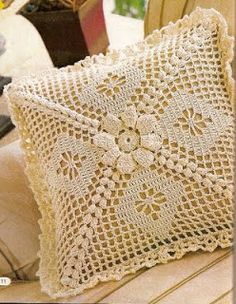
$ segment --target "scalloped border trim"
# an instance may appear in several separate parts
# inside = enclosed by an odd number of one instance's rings
[[[60,291],[53,293],[46,286],[42,287],[42,291],[47,293],[53,298],[58,298],[63,297],[74,296],[80,294],[85,290],[91,288],[95,286],[100,282],[105,282],[113,280],[118,281],[122,279],[126,275],[134,273],[144,267],[150,268],[158,264],[162,263],[166,263],[172,260],[177,260],[182,258],[186,254],[190,252],[194,252],[200,250],[207,252],[213,252],[217,247],[226,248],[232,246],[232,236],[230,232],[224,231],[222,233],[218,233],[214,235],[208,235],[204,238],[200,239],[194,239],[183,244],[177,243],[175,247],[169,246],[165,246],[164,252],[153,252],[145,255],[145,260],[140,262],[139,259],[132,261],[132,265],[135,261],[137,265],[129,267],[125,270],[123,266],[119,268],[121,270],[121,274],[118,277],[114,272],[110,271],[109,275],[104,274],[103,276],[99,274],[93,277],[89,283],[83,285],[79,288],[73,289],[69,289],[64,291]],[[145,261],[150,257],[153,261]],[[210,244],[208,243],[210,239],[214,241]],[[168,254],[172,253],[173,255]]]
[[[136,264],[124,270],[124,266],[120,266],[121,274],[118,278],[109,269],[106,274],[94,276],[90,282],[74,289],[60,287],[59,277],[56,260],[55,221],[50,198],[47,193],[47,189],[43,178],[40,174],[40,166],[34,157],[28,155],[28,148],[31,146],[25,142],[23,131],[21,134],[21,127],[17,122],[17,111],[13,103],[17,104],[17,93],[33,80],[35,80],[49,73],[79,71],[90,67],[95,64],[104,65],[113,65],[130,57],[135,56],[146,49],[154,46],[164,39],[171,35],[175,35],[183,30],[195,25],[205,22],[209,24],[213,22],[219,26],[220,38],[220,47],[223,53],[222,59],[225,71],[226,82],[228,86],[228,92],[233,102],[234,82],[232,75],[231,63],[233,58],[233,38],[228,36],[227,31],[227,25],[223,16],[213,9],[205,9],[197,8],[190,16],[186,16],[182,19],[177,21],[175,24],[171,23],[160,30],[156,30],[143,41],[130,46],[118,51],[112,50],[105,56],[100,54],[90,57],[74,65],[59,70],[54,68],[43,72],[36,76],[32,75],[16,81],[6,87],[4,91],[5,97],[8,101],[13,120],[16,125],[21,136],[21,147],[24,152],[25,159],[28,160],[25,172],[28,176],[30,181],[30,186],[33,191],[41,213],[43,217],[38,221],[42,232],[40,236],[40,250],[38,254],[40,258],[40,269],[38,273],[40,277],[40,281],[43,291],[47,293],[53,298],[69,296],[75,295],[88,288],[94,287],[99,281],[119,280],[126,274],[133,273],[144,266],[149,267],[153,266],[158,263],[165,263],[173,259],[178,259],[188,252],[201,249],[205,251],[212,251],[218,246],[225,248],[232,245],[232,231],[223,231],[213,235],[209,234],[204,238],[195,238],[185,243],[181,242],[177,246],[173,248],[173,244],[169,246],[165,246],[162,253],[159,252],[146,254],[144,258],[137,259]],[[208,243],[209,236],[214,239],[213,245]],[[175,252],[173,256],[168,255],[168,251]],[[144,261],[151,255],[152,261]]]

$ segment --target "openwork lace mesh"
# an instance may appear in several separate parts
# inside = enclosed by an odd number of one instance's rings
[[[143,42],[119,51],[112,51],[106,56],[94,56],[67,68],[49,71],[42,75],[29,77],[12,84],[5,93],[9,101],[14,120],[18,127],[27,164],[27,173],[42,215],[40,222],[41,230],[40,268],[39,273],[43,290],[55,297],[75,294],[95,285],[99,281],[118,279],[145,266],[150,267],[157,263],[164,263],[172,259],[180,258],[187,252],[200,249],[211,251],[218,246],[226,247],[231,245],[232,231],[233,124],[232,101],[233,82],[231,77],[232,39],[227,36],[227,28],[223,17],[214,10],[197,9],[191,15],[152,34]]]

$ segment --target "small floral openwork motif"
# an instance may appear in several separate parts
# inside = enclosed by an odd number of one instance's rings
[[[97,91],[102,94],[104,93],[107,97],[120,93],[121,90],[121,86],[125,84],[126,83],[126,79],[125,76],[119,76],[115,74],[109,73],[108,74],[107,78],[105,78],[101,84],[96,87]]]
[[[135,206],[137,211],[140,212],[144,213],[145,215],[150,216],[155,221],[158,217],[158,213],[160,210],[160,206],[164,203],[166,202],[166,198],[164,194],[161,192],[156,191],[153,187],[149,187],[140,191],[138,195],[140,200],[136,201]]]
[[[61,154],[61,158],[59,163],[60,165],[60,169],[58,169],[58,174],[59,172],[59,171],[63,173],[63,175],[69,177],[67,178],[72,179],[78,177],[80,168],[82,167],[82,161],[84,161],[86,157],[87,156],[84,156],[81,158],[78,153],[74,154],[73,155],[70,151],[66,151]]]
[[[138,114],[134,106],[130,106],[118,117],[109,113],[104,119],[102,125],[102,131],[94,136],[94,144],[104,150],[104,153],[102,159],[103,163],[109,166],[115,166],[121,173],[128,174],[132,173],[138,165],[147,168],[154,162],[154,153],[158,151],[161,147],[161,139],[159,135],[155,133],[155,130],[157,122],[155,116],[151,114]]]
[[[176,126],[181,128],[183,131],[188,132],[193,136],[199,136],[203,134],[204,130],[207,126],[208,124],[212,122],[212,120],[211,119],[207,117],[203,117],[203,115],[199,113],[193,112],[195,111],[191,108],[187,108],[189,109],[185,109],[182,113],[182,115],[179,119],[178,117],[178,123],[176,123]]]

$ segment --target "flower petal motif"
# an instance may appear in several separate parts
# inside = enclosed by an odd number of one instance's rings
[[[201,113],[195,112],[193,108],[187,108],[182,112],[182,116],[178,118],[178,123],[176,123],[176,126],[181,127],[184,132],[188,132],[193,136],[198,136],[202,135],[204,130],[207,126],[208,124],[212,122],[212,120],[210,118],[206,117],[204,117]]]
[[[116,145],[114,136],[108,133],[102,132],[97,134],[93,137],[94,143],[97,146],[107,151],[111,149],[116,148]]]
[[[154,160],[154,154],[150,151],[146,149],[142,148],[138,148],[140,149],[135,150],[132,154],[134,158],[135,161],[140,165],[145,168],[151,167],[150,166]]]
[[[116,74],[108,73],[108,77],[103,80],[103,82],[98,85],[97,88],[98,93],[103,94],[104,94],[108,97],[114,96],[115,94],[120,93],[121,89],[121,86],[125,84],[126,83],[126,79],[125,76],[120,76]]]
[[[114,115],[110,114],[108,114],[103,120],[103,126],[104,130],[111,134],[115,136],[117,136],[121,128],[122,123],[121,120]]]
[[[118,148],[116,147],[117,148],[113,148],[108,151],[103,155],[102,159],[103,163],[109,166],[111,166],[115,165],[117,159],[120,155],[120,152]]]
[[[82,166],[81,161],[86,159],[86,157],[83,157],[81,158],[78,153],[73,154],[70,152],[66,151],[60,155],[61,160],[60,161],[60,167],[57,171],[58,173],[62,172],[64,176],[66,176],[70,179],[72,179],[78,177],[80,169]]]
[[[153,188],[145,185],[145,189],[138,192],[139,199],[135,202],[137,212],[141,212],[147,216],[151,217],[153,221],[154,220],[158,219],[160,210],[161,209],[161,205],[166,202],[166,198],[163,192],[158,192]]]
[[[152,134],[148,134],[144,135],[141,136],[141,145],[142,147],[154,152],[158,151],[161,147],[161,143],[160,138],[159,136],[153,133]]]
[[[126,174],[131,174],[134,170],[136,168],[136,164],[131,154],[128,154],[122,153],[120,157],[118,159],[117,164],[117,168],[121,173]]]
[[[144,114],[137,119],[137,123],[136,127],[139,131],[141,135],[143,135],[151,133],[155,130],[155,127],[157,122],[155,116],[151,114]]]
[[[135,106],[130,106],[121,114],[121,118],[123,122],[124,122],[126,127],[136,128],[135,127],[138,116],[138,114],[137,114]]]

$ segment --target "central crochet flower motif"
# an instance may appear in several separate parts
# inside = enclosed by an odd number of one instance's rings
[[[133,172],[135,168],[139,165],[146,168],[150,166],[154,161],[154,153],[158,151],[161,147],[161,139],[159,135],[155,133],[155,130],[157,122],[155,116],[151,114],[137,114],[135,106],[130,106],[118,117],[109,113],[103,120],[102,125],[102,131],[94,136],[94,144],[98,147],[103,149],[104,153],[102,159],[103,163],[109,166],[115,166],[122,174],[129,174]]]

